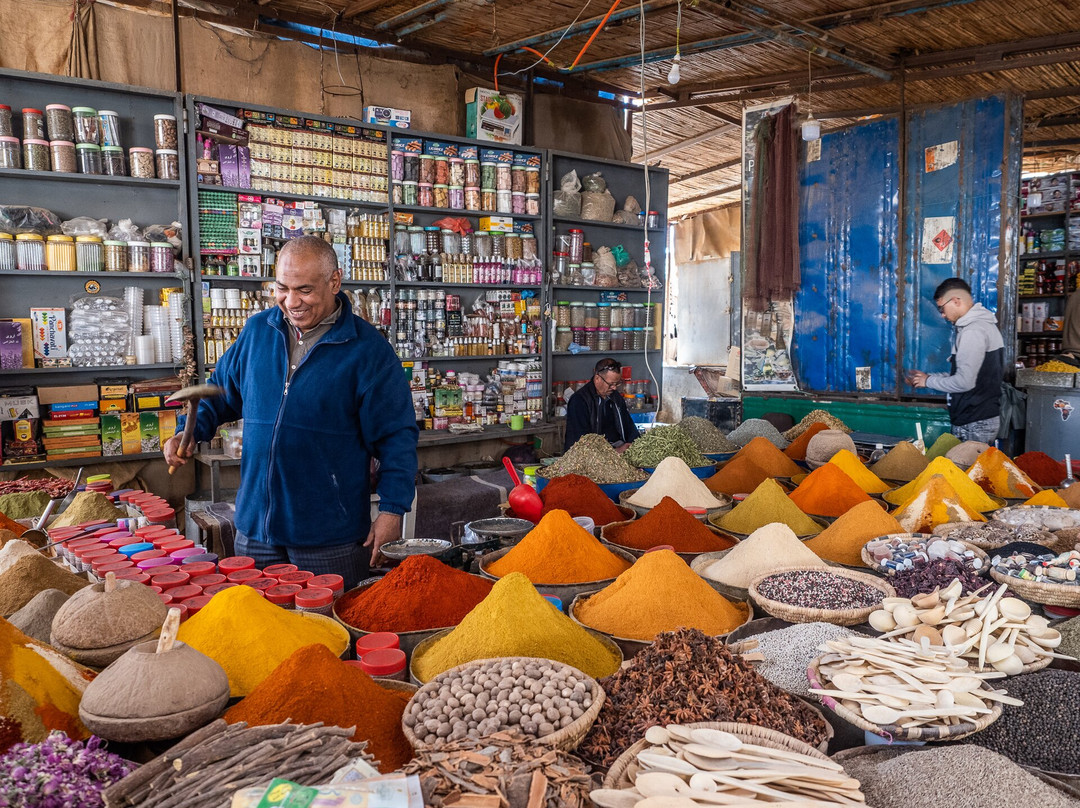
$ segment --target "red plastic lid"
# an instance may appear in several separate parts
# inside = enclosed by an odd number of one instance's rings
[[[156,525],[150,525],[148,526],[142,527],[135,529],[134,534],[144,540],[149,540],[151,536],[156,535],[161,531],[161,527]]]
[[[166,507],[149,510],[144,510],[144,516],[152,522],[167,522],[175,519],[175,510],[170,507]]]
[[[174,603],[169,604],[169,609],[178,609],[180,612],[180,617],[181,621],[185,620],[192,613],[189,608],[189,607],[182,603]]]
[[[142,571],[146,572],[152,576],[173,573],[179,571],[179,567],[173,563],[166,557],[149,559],[136,563],[136,566]],[[158,564],[153,562],[166,562]],[[143,566],[148,564],[151,566]]]
[[[222,559],[218,562],[219,570],[226,574],[240,570],[255,568],[255,562],[253,558],[244,556],[234,556]]]
[[[389,676],[399,673],[405,669],[406,659],[404,652],[398,649],[378,649],[365,654],[360,661],[360,668],[372,676]]]
[[[365,655],[377,650],[398,649],[400,646],[399,636],[395,633],[387,632],[376,632],[361,636],[356,642],[355,650],[358,657],[364,657]]]
[[[284,574],[298,571],[298,566],[294,564],[285,563],[281,564],[274,564],[263,569],[264,574],[271,577],[278,578]]]
[[[135,543],[140,543],[136,537],[129,536],[125,538],[119,538],[113,539],[104,543],[113,548],[117,549]],[[103,543],[100,540],[99,544]]]
[[[164,604],[168,605],[172,603],[173,598],[169,591],[158,592],[158,596]]]
[[[343,576],[336,574],[324,574],[313,577],[306,582],[305,586],[308,588],[326,588],[337,593],[343,591]]]
[[[130,558],[137,563],[143,560],[164,557],[167,555],[162,550],[154,549],[134,553]]]
[[[121,492],[118,496],[120,501],[126,503],[136,496],[145,493],[140,489],[133,489]]]
[[[166,591],[174,587],[181,586],[189,583],[191,577],[186,573],[177,571],[159,575],[154,575],[151,580],[154,585],[160,586]]]
[[[303,591],[301,586],[294,584],[278,584],[262,591],[267,601],[282,606],[293,604],[296,593]]]
[[[74,552],[82,548],[95,546],[99,547],[103,545],[99,538],[93,537],[83,537],[81,538],[73,539],[65,543],[65,545],[69,551]]]
[[[122,561],[116,561],[97,568],[96,570],[100,575],[104,575],[109,572],[119,573],[120,571],[128,569],[134,569],[134,563],[128,560],[124,560]]]
[[[198,576],[204,576],[216,573],[216,565],[212,562],[195,562],[181,565],[180,570],[185,572],[192,576],[193,579]],[[222,576],[222,580],[225,580],[225,576]]]
[[[295,571],[276,576],[281,584],[298,584],[302,586],[310,579],[314,577],[313,573],[306,571]]]
[[[185,608],[188,615],[194,615],[209,603],[213,595],[202,594],[185,599],[180,606]]]
[[[183,552],[184,551],[195,550],[191,541],[184,539],[173,539],[160,543],[157,547],[171,556],[177,553],[184,553],[179,558],[183,558],[189,555],[200,555],[204,553],[201,549],[193,552]]]
[[[297,608],[316,609],[322,608],[329,605],[333,602],[333,591],[323,588],[314,588],[312,589],[305,589],[295,594],[295,603]]]
[[[37,109],[31,108],[23,108],[22,111],[24,114],[28,113],[42,115],[43,113],[42,111]]]
[[[215,573],[204,574],[196,576],[194,573],[188,573],[192,575],[190,583],[200,586],[204,589],[227,582],[226,576],[221,574]],[[187,567],[192,567],[197,565],[193,564],[180,568],[187,573]]]
[[[225,582],[213,585],[203,588],[203,594],[211,597],[221,591],[239,585],[231,582]]]
[[[148,585],[147,587],[156,593],[160,595],[164,590],[158,586]]]
[[[115,539],[127,538],[130,539],[133,535],[130,531],[124,530],[118,530],[112,532],[106,533],[102,538],[103,541],[111,541]]]
[[[81,552],[80,558],[86,562],[91,562],[96,559],[114,555],[119,555],[113,548],[106,546],[100,546],[98,547],[85,550]]]
[[[259,569],[241,569],[227,574],[227,579],[232,582],[240,584],[252,580],[264,577]],[[219,567],[224,573],[225,567],[219,564]]]
[[[116,573],[116,578],[124,580],[133,580],[145,584],[149,583],[150,579],[149,575],[135,568],[124,570],[122,570]]]
[[[202,595],[203,591],[202,587],[188,584],[174,587],[167,590],[175,601],[183,601],[189,598]]]
[[[243,582],[243,585],[252,587],[260,591],[264,591],[278,585],[277,579],[268,577],[257,577],[259,578],[250,579]]]
[[[121,554],[113,552],[108,555],[97,557],[90,559],[92,568],[95,572],[99,571],[101,567],[120,562],[121,561],[126,561],[125,557]]]

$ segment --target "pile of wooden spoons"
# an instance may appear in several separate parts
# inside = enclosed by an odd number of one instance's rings
[[[1008,586],[1003,584],[992,594],[984,594],[991,584],[963,598],[960,583],[955,579],[947,588],[910,598],[885,598],[881,608],[870,614],[868,623],[882,633],[884,639],[908,638],[918,644],[948,648],[958,656],[977,661],[977,670],[993,669],[1010,676],[1044,667],[1055,657],[1072,659],[1052,652],[1061,642],[1061,634],[1049,626],[1048,619],[1034,614],[1025,602],[1017,598],[1004,598]]]
[[[668,725],[651,727],[646,734],[647,746],[636,755],[636,772],[632,774],[633,787],[624,789],[599,789],[591,792],[591,800],[601,808],[692,808],[705,805],[745,806],[773,803],[810,808],[843,805],[864,805],[865,801],[858,781],[847,776],[842,767],[830,760],[743,742],[735,735],[715,729]]]
[[[833,700],[877,727],[897,727],[907,730],[923,727],[950,727],[977,722],[995,712],[994,701],[1021,707],[1022,702],[984,686],[986,680],[1004,677],[1002,672],[974,672],[968,663],[945,648],[920,645],[904,638],[893,642],[877,638],[853,636],[826,642],[820,649],[826,653],[815,661],[820,686],[810,688],[810,693]]]

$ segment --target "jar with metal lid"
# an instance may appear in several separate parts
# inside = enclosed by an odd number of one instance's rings
[[[455,210],[463,210],[465,206],[465,192],[463,187],[451,185],[448,189],[448,207]]]
[[[82,272],[100,272],[104,270],[103,247],[102,239],[97,236],[85,235],[76,237],[75,242],[77,271]]]
[[[104,264],[105,271],[116,272],[124,272],[128,271],[128,251],[126,242],[114,240],[107,240],[103,242]]]
[[[160,149],[155,152],[157,177],[160,179],[173,180],[179,180],[179,165],[178,152],[174,150]]]
[[[571,327],[570,310],[570,301],[557,301],[555,318],[557,327]]]
[[[518,215],[522,215],[526,213],[525,202],[525,194],[521,192],[511,192],[511,213]]]
[[[56,172],[76,173],[77,169],[76,152],[75,144],[70,141],[55,140],[50,142],[50,147],[52,170]]]
[[[571,327],[573,343],[580,345],[585,345],[585,330],[583,326]]]
[[[473,248],[476,256],[482,258],[490,258],[493,254],[493,241],[491,233],[487,231],[475,231],[473,239]]]
[[[481,210],[482,196],[480,189],[477,187],[466,186],[464,189],[464,206],[466,210],[473,211],[477,211]]]
[[[400,150],[391,150],[390,155],[390,161],[391,179],[396,182],[400,182],[404,180],[404,153]]]
[[[418,182],[425,184],[434,184],[435,180],[435,173],[434,156],[421,154],[419,157],[419,177]]]
[[[556,328],[555,352],[567,352],[573,340],[573,334],[570,327],[561,326]]]
[[[585,302],[583,307],[584,309],[584,324],[586,328],[595,328],[599,326],[599,316],[597,303],[593,302]]]
[[[525,214],[534,216],[540,214],[540,194],[525,194]]]
[[[440,155],[434,158],[434,184],[450,185],[450,176],[449,161],[448,157]]]
[[[525,169],[525,191],[529,194],[540,194],[540,167],[530,166]]]
[[[110,176],[126,176],[127,173],[126,168],[124,152],[122,148],[118,146],[106,146],[101,149],[104,174]]]
[[[533,261],[538,260],[538,254],[535,235],[527,233],[521,235],[522,247],[522,258],[526,260]]]
[[[101,145],[104,147],[122,147],[119,116],[116,111],[108,110],[100,110],[98,114],[101,136]],[[173,124],[173,141],[174,145],[168,148],[176,149],[175,128],[175,118]]]
[[[174,269],[173,251],[171,243],[165,242],[155,242],[150,244],[150,268],[152,272],[161,273],[171,273]]]
[[[49,235],[46,241],[46,265],[48,270],[52,271],[73,272],[77,268],[75,244],[72,237],[64,235]]]
[[[597,349],[602,352],[611,350],[611,329],[602,326],[597,329]]]
[[[584,235],[582,229],[571,229],[568,234],[569,236],[569,252],[572,263],[582,263],[583,259],[583,251]]]
[[[146,242],[133,241],[127,243],[128,251],[128,271],[133,272],[150,272],[150,254],[151,250],[150,243]]]
[[[20,142],[17,137],[5,136],[0,137],[0,168],[21,168],[21,157]]]
[[[23,140],[23,166],[26,170],[41,171],[49,171],[51,166],[49,147],[48,141],[35,139],[31,140]]]
[[[176,117],[170,114],[156,114],[154,117],[155,139],[155,145],[158,150],[178,150],[178,130]]]
[[[596,327],[592,327],[586,326],[584,330],[585,334],[585,344],[589,349],[594,351],[599,350],[599,329]]]
[[[611,317],[612,308],[610,303],[601,301],[597,303],[598,317],[598,326],[604,328],[609,328],[612,326]]]
[[[130,176],[137,178],[143,178],[147,179],[155,177],[154,158],[152,150],[145,147],[132,147],[128,150],[130,167]]]
[[[496,163],[495,184],[496,191],[513,191],[512,174],[512,166],[505,163]]]
[[[482,189],[481,194],[481,210],[489,212],[496,211],[497,203],[497,192],[493,190]]]
[[[43,237],[37,234],[17,234],[16,239],[16,266],[19,271],[46,271],[45,254],[45,243]]]
[[[586,241],[587,242],[583,242],[582,249],[582,262],[593,262],[593,252],[592,247],[590,243]]]
[[[100,145],[100,121],[96,110],[88,107],[72,107],[72,113],[76,143],[82,143]]]
[[[553,280],[557,283],[567,283],[566,279],[569,269],[569,259],[567,254],[562,252],[555,252],[553,256],[552,273],[554,277]]]
[[[434,207],[446,209],[450,207],[449,202],[449,189],[447,185],[443,184],[435,184],[433,187],[433,199]]]
[[[460,186],[464,187],[466,181],[465,161],[459,157],[451,157],[448,162],[449,164],[449,177],[448,184],[451,186]]]
[[[425,251],[426,240],[424,230],[421,226],[413,225],[408,227],[409,235],[409,252],[414,255],[422,255]]]
[[[406,180],[401,184],[402,192],[402,204],[406,206],[414,206],[418,205],[419,193],[418,183],[414,181]]]
[[[0,138],[9,138],[14,136],[12,121],[12,111],[10,106],[5,104],[0,104]]]
[[[491,256],[494,258],[500,258],[507,257],[506,246],[506,237],[504,233],[500,231],[492,231],[490,235],[492,247]]]
[[[424,228],[425,243],[424,246],[424,252],[430,255],[439,254],[441,245],[441,232],[439,227],[428,226]]]
[[[496,191],[496,212],[509,214],[513,212],[513,198],[512,194],[509,190],[505,191]]]
[[[648,324],[648,313],[644,304],[640,303],[633,304],[634,324],[634,328],[645,328]]]
[[[8,233],[0,232],[0,271],[10,272],[16,270],[17,266],[15,242],[14,237]]]
[[[584,328],[586,324],[584,303],[578,301],[570,302],[570,326],[576,328]]]
[[[33,108],[22,108],[23,130],[23,136],[24,140],[46,140],[47,136],[46,131],[44,113],[40,110]]]
[[[61,104],[51,104],[46,106],[45,111],[46,127],[49,141],[67,141],[74,142],[75,134],[71,108]]]
[[[100,147],[94,144],[80,143],[75,146],[78,164],[80,173],[90,175],[99,175],[103,174],[102,156]]]
[[[624,333],[623,328],[613,326],[610,330],[610,345],[609,350],[616,351],[625,350]]]
[[[496,162],[482,162],[480,165],[480,185],[483,190],[497,190],[496,180],[498,167]]]

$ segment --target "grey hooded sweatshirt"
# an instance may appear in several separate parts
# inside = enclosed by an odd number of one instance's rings
[[[950,357],[951,373],[929,374],[926,387],[948,393],[948,406],[952,425],[959,426],[1000,416],[1000,390],[1003,377],[1004,346],[995,315],[980,304],[976,304],[954,324],[953,351]]]

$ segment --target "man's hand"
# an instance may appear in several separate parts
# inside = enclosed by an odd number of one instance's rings
[[[908,375],[908,381],[914,388],[925,388],[928,378],[928,374],[924,372],[915,370],[917,371],[911,371]]]
[[[615,448],[614,446],[616,452],[620,454],[624,453],[629,447],[631,443],[623,443]]]
[[[178,452],[182,438],[182,434],[176,434],[167,440],[162,446],[162,450],[166,461],[169,466],[177,467],[185,465],[188,461],[187,458],[181,457]]]
[[[381,547],[386,543],[401,538],[402,524],[402,516],[388,513],[382,511],[376,519],[371,528],[363,546],[371,548],[371,565],[376,567]]]

